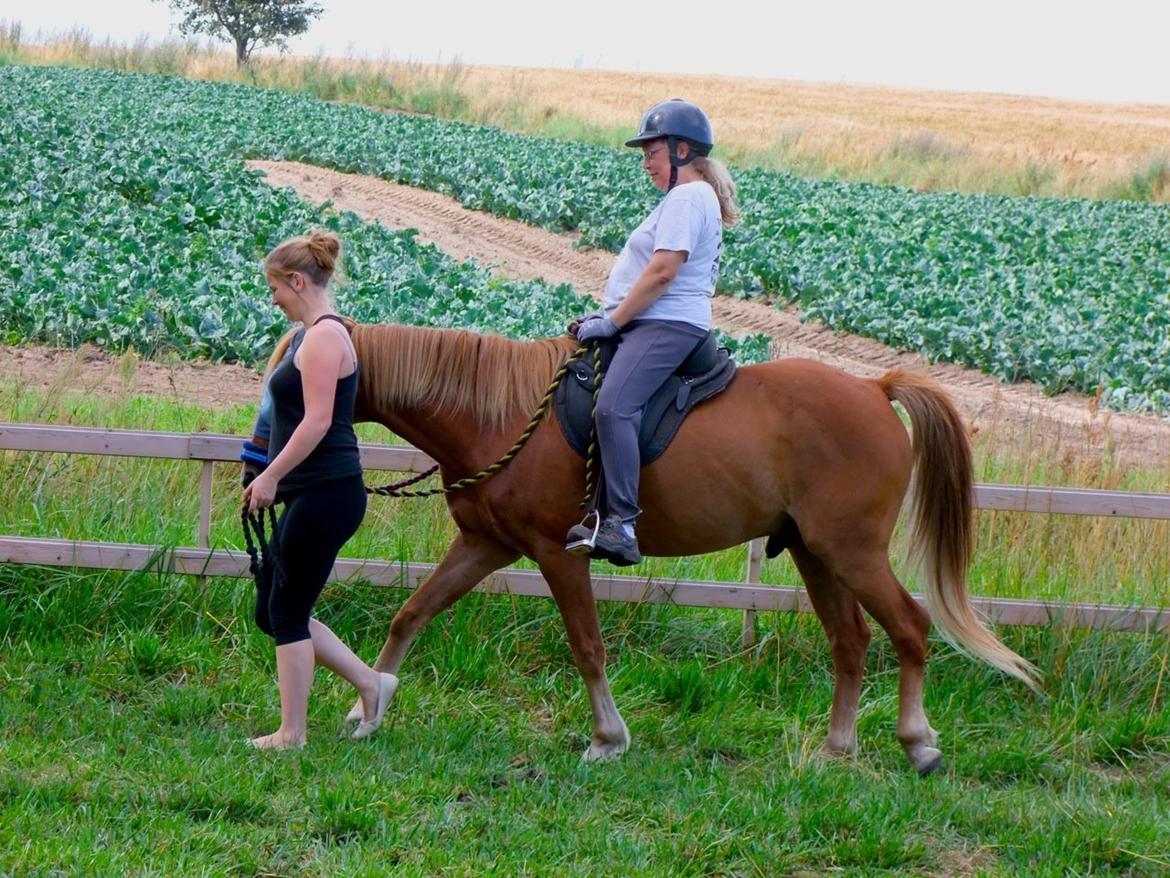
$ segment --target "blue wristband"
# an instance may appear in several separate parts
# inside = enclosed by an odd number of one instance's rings
[[[241,461],[255,465],[262,471],[267,465],[268,461],[267,450],[254,443],[249,440],[245,440],[239,458]]]

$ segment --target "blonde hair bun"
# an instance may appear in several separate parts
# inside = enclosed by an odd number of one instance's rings
[[[266,274],[285,279],[295,272],[300,272],[320,286],[326,286],[339,266],[342,245],[339,237],[331,231],[315,230],[309,234],[288,239],[272,250],[265,259],[264,268]]]
[[[333,273],[341,251],[341,242],[338,236],[332,232],[317,230],[312,232],[307,239],[306,244],[311,255],[322,270]]]

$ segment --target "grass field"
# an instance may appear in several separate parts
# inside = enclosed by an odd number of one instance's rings
[[[4,567],[0,581],[0,874],[400,875],[1160,875],[1170,868],[1170,712],[1166,696],[1170,644],[1165,637],[1030,629],[1001,630],[1007,643],[1045,669],[1045,695],[1038,697],[934,641],[925,706],[948,758],[942,775],[919,780],[908,767],[895,737],[897,662],[884,636],[875,636],[862,701],[857,758],[841,762],[820,756],[832,690],[829,652],[815,618],[782,614],[762,615],[756,647],[740,649],[738,613],[613,604],[601,606],[614,692],[635,739],[632,751],[615,764],[583,766],[590,711],[551,601],[471,595],[429,627],[408,657],[391,725],[363,745],[334,737],[352,697],[334,678],[320,674],[310,711],[310,744],[299,753],[256,754],[243,741],[276,725],[278,707],[271,643],[252,626],[249,583],[148,575]],[[8,453],[0,457],[0,478],[10,485],[1,532],[186,545],[194,541],[197,464]],[[1163,605],[1170,541],[1161,525],[981,515],[975,593],[1115,597]],[[110,400],[9,388],[0,397],[1,418],[176,431],[245,432],[251,410],[210,411],[130,397]],[[347,556],[437,560],[452,529],[440,504],[377,501]],[[337,584],[326,590],[319,615],[369,660],[406,592]],[[661,576],[742,579],[742,551],[645,566]],[[217,472],[214,544],[236,546],[234,466]],[[1159,487],[1160,474],[1098,470],[1090,478],[1131,487]],[[1000,459],[980,451],[980,475],[1034,472],[1033,463]],[[784,558],[766,564],[764,580],[796,584]],[[1090,479],[1083,465],[1064,478]]]
[[[922,190],[1170,201],[1170,106],[1080,102],[1009,95],[916,91],[858,85],[605,71],[508,68],[337,59],[258,57],[248,70],[237,72],[232,54],[195,42],[115,44],[97,42],[84,30],[40,37],[35,43],[16,21],[0,23],[0,58],[21,63],[76,64],[248,83],[305,92],[326,99],[430,114],[546,136],[617,146],[628,136],[644,109],[665,95],[683,95],[701,104],[713,118],[721,156],[739,166],[758,165],[811,177],[900,185]]]

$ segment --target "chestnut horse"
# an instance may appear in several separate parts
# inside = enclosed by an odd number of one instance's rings
[[[836,755],[853,753],[861,682],[870,634],[862,608],[886,630],[898,655],[900,673],[897,735],[912,766],[922,774],[938,768],[942,758],[923,708],[924,664],[931,616],[947,638],[963,650],[1034,687],[1037,669],[998,641],[980,622],[967,597],[965,578],[972,550],[972,463],[964,426],[942,389],[929,377],[895,368],[875,380],[860,378],[810,360],[788,359],[741,367],[725,391],[694,409],[667,450],[641,472],[638,542],[646,555],[675,556],[708,553],[767,536],[770,553],[789,550],[827,634],[834,664],[835,684],[826,750]],[[579,519],[586,470],[549,413],[520,453],[505,468],[478,484],[446,496],[459,532],[441,562],[396,614],[375,668],[395,674],[420,629],[494,571],[525,555],[538,565],[563,618],[575,663],[587,687],[593,713],[592,739],[585,760],[614,757],[629,747],[629,733],[610,692],[588,558],[564,551],[566,530]],[[579,347],[571,336],[526,342],[458,330],[353,324],[350,331],[362,366],[355,418],[380,423],[436,460],[445,485],[477,473],[508,451],[535,411],[558,367]],[[911,539],[914,554],[922,563],[930,616],[911,598],[890,569],[888,544],[914,469]],[[914,445],[891,402],[898,401],[910,417]]]

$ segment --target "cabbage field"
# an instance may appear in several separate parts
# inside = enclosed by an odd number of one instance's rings
[[[579,231],[582,243],[614,249],[659,196],[639,169],[638,152],[516,135],[492,128],[338,105],[279,91],[104,71],[4,66],[0,71],[0,320],[4,340],[106,346],[255,363],[267,352],[284,319],[268,305],[257,263],[282,238],[322,225],[338,229],[347,244],[349,284],[339,291],[339,307],[356,318],[461,326],[525,337],[554,334],[591,303],[567,286],[500,281],[473,264],[457,263],[403,231],[392,231],[302,203],[289,191],[273,191],[242,164],[246,158],[283,159],[373,175],[449,194],[466,205],[550,229]],[[1032,379],[1050,391],[1101,392],[1103,405],[1123,409],[1170,412],[1170,207],[1156,204],[916,193],[894,188],[804,180],[760,169],[734,169],[746,219],[728,234],[721,284],[726,292],[797,303],[805,317],[939,359],[965,364],[1009,380]],[[761,356],[766,347],[756,337],[739,352],[741,362]]]

